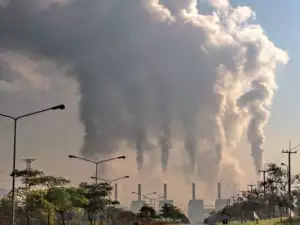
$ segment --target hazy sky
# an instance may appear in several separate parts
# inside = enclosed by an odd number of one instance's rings
[[[1,112],[15,116],[46,107],[62,103],[67,105],[66,110],[49,112],[22,120],[18,123],[17,144],[17,165],[19,169],[25,167],[22,158],[36,158],[33,168],[41,168],[47,173],[66,177],[76,184],[81,181],[90,181],[89,177],[94,175],[94,167],[82,161],[68,159],[67,154],[78,155],[83,143],[83,126],[79,121],[79,109],[80,93],[77,82],[71,77],[60,76],[62,68],[38,58],[35,62],[19,55],[11,54],[2,55],[0,50],[0,75],[3,80],[9,80],[19,71],[23,75],[9,87],[0,82],[1,91],[0,96]],[[285,50],[289,53],[290,60],[287,65],[280,67],[277,76],[278,91],[276,93],[272,108],[272,115],[266,128],[265,161],[270,162],[286,162],[286,155],[281,154],[281,150],[288,147],[289,140],[295,145],[300,143],[298,132],[300,125],[300,105],[298,101],[300,95],[299,82],[299,62],[300,58],[298,40],[300,32],[298,24],[300,17],[299,13],[300,2],[292,0],[279,1],[269,0],[260,1],[256,0],[233,0],[233,5],[248,5],[255,11],[257,21],[277,47]],[[187,184],[181,177],[176,177],[177,171],[176,162],[182,159],[180,155],[172,155],[170,161],[172,170],[166,179],[161,177],[160,166],[147,171],[147,166],[151,167],[151,161],[156,161],[159,156],[152,153],[146,160],[142,174],[137,174],[135,162],[135,151],[128,152],[125,145],[123,150],[113,156],[125,154],[129,159],[109,163],[102,177],[106,179],[113,179],[120,176],[131,175],[132,179],[119,182],[119,198],[127,204],[132,197],[131,192],[135,191],[138,181],[143,180],[142,192],[149,192],[156,191],[162,193],[164,179],[169,183],[169,199],[176,199],[176,204],[183,204],[189,199],[191,186]],[[12,159],[12,134],[13,122],[3,118],[0,121],[0,186],[9,189],[12,181],[8,175],[11,171]],[[238,145],[236,154],[245,173],[242,183],[247,184],[255,180],[253,161],[250,155],[250,147],[245,141]],[[293,156],[293,172],[300,172],[300,165],[296,163],[300,158],[300,154]],[[3,62],[9,62],[16,71],[12,72],[5,68]],[[179,190],[189,191],[187,195],[182,197],[177,197]],[[197,192],[198,197],[202,197],[206,194],[200,188]],[[43,73],[51,74],[52,76],[42,76]]]

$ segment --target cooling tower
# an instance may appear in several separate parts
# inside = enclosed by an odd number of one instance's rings
[[[141,191],[141,184],[138,184],[138,201],[141,201],[142,192]]]
[[[221,184],[219,181],[218,184],[217,191],[218,195],[218,199],[221,199],[222,198],[221,193]]]
[[[167,200],[167,184],[165,182],[164,187],[164,200]]]
[[[195,183],[192,183],[192,200],[195,200],[196,198],[196,187]]]
[[[118,189],[117,184],[114,184],[114,196],[115,194],[114,199],[116,201],[118,201],[118,191],[117,187]]]

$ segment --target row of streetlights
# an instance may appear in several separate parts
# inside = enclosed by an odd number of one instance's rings
[[[103,160],[99,161],[96,161],[92,160],[77,156],[72,155],[68,155],[69,158],[72,159],[77,159],[85,161],[91,163],[95,165],[95,177],[92,179],[95,179],[96,185],[98,182],[98,165],[102,163],[104,163],[110,161],[121,159],[126,159],[126,157],[124,156],[120,156],[116,157]]]
[[[28,113],[18,116],[17,117],[5,114],[0,113],[0,117],[3,117],[9,119],[13,121],[14,130],[13,133],[13,154],[12,177],[11,202],[11,225],[15,225],[15,194],[16,178],[15,174],[16,168],[17,140],[17,129],[18,121],[21,119],[35,115],[43,113],[48,111],[63,110],[67,107],[63,104],[59,104],[61,105],[57,105],[40,110]],[[108,159],[99,161],[95,161],[72,155],[68,155],[71,160],[72,158],[87,161],[91,163],[95,164],[96,168],[95,181],[98,182],[98,179],[100,180],[109,181],[100,178],[98,178],[98,165],[102,163],[118,159],[123,159],[127,158],[125,156],[121,156]],[[129,178],[129,176],[126,176],[112,180],[110,180],[109,183],[122,179],[127,178]]]

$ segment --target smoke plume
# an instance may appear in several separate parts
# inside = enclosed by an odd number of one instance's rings
[[[83,156],[89,157],[98,154],[107,155],[118,151],[119,143],[124,142],[136,149],[137,168],[142,168],[144,155],[147,151],[161,150],[162,170],[167,170],[173,140],[182,141],[189,159],[189,172],[196,173],[204,179],[205,173],[198,168],[216,166],[216,171],[205,179],[216,178],[221,168],[224,152],[235,148],[243,133],[247,133],[256,170],[261,169],[264,141],[263,129],[269,118],[269,110],[276,87],[275,80],[276,63],[286,63],[288,59],[287,54],[273,45],[259,25],[251,24],[254,15],[249,7],[231,7],[228,1],[210,1],[214,13],[203,15],[198,11],[196,0],[128,0],[124,1],[110,0],[71,0],[67,1],[49,0],[12,0],[0,8],[0,48],[5,50],[25,53],[32,57],[42,57],[70,68],[68,76],[73,76],[79,82],[81,95],[80,110],[80,119],[85,127],[85,141],[81,151]],[[201,143],[200,139],[205,139],[211,148],[206,149]],[[227,171],[240,170],[234,166]]]

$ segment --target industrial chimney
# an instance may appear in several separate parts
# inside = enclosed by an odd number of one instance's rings
[[[117,184],[116,182],[114,185],[114,196],[115,194],[114,199],[116,201],[118,201],[118,192],[117,187],[118,189]]]
[[[138,201],[141,201],[141,194],[142,196],[141,189],[141,184],[138,184]]]
[[[165,182],[164,187],[164,200],[167,200],[167,184]]]
[[[217,193],[218,191],[218,199],[221,199],[222,195],[221,197],[221,184],[222,183],[218,182]]]
[[[196,198],[196,189],[195,191],[196,187],[195,183],[192,183],[192,200],[195,200]]]

